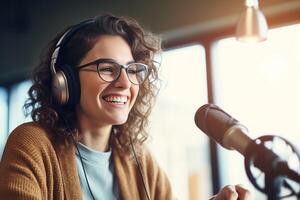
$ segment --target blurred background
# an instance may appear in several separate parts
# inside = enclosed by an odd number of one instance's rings
[[[268,26],[267,40],[257,43],[247,43],[236,40],[236,32],[238,21],[246,8],[244,0],[146,0],[142,1],[134,0],[89,0],[85,1],[49,0],[1,0],[0,7],[0,145],[0,158],[9,133],[18,125],[32,119],[24,117],[22,106],[27,97],[27,91],[31,84],[30,77],[32,69],[38,64],[40,54],[50,40],[66,27],[104,12],[133,17],[146,29],[161,36],[163,44],[163,53],[158,56],[161,63],[160,74],[163,81],[156,105],[151,116],[149,130],[152,136],[148,143],[159,163],[169,176],[176,196],[183,200],[198,200],[207,199],[225,185],[241,183],[251,190],[253,199],[267,199],[265,195],[256,190],[249,181],[244,169],[243,158],[238,152],[226,150],[212,141],[194,125],[194,115],[198,107],[206,103],[215,103],[248,127],[250,137],[255,138],[265,134],[279,135],[293,142],[300,149],[300,16],[300,0],[259,0],[259,7],[266,19]]]

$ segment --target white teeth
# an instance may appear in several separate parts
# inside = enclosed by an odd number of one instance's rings
[[[107,96],[103,98],[105,99],[104,100],[108,102],[119,104],[125,104],[127,101],[127,97],[115,96]]]

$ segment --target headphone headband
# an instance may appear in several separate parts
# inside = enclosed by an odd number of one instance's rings
[[[60,56],[60,49],[63,49],[68,42],[77,31],[78,31],[83,27],[94,22],[94,19],[89,19],[74,25],[67,30],[58,41],[56,44],[55,49],[51,57],[51,69],[52,75],[55,75],[56,73],[57,61]]]

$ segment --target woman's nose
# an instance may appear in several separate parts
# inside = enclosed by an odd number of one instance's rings
[[[125,69],[121,69],[120,75],[116,81],[115,82],[115,86],[118,87],[127,88],[131,87],[131,83],[132,84],[129,79]]]

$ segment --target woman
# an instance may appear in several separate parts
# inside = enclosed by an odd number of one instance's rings
[[[159,44],[150,34],[146,34],[134,20],[105,14],[70,27],[51,42],[47,51],[34,73],[33,84],[29,91],[30,99],[24,106],[30,110],[34,122],[23,124],[16,128],[10,135],[5,148],[0,166],[0,197],[4,199],[128,199],[148,199],[167,200],[173,198],[169,180],[148,151],[143,145],[148,136],[145,130],[157,87],[149,80],[157,77],[157,70],[153,62],[153,56],[159,49]],[[231,195],[235,199],[247,199],[248,191],[238,186],[230,186],[223,189],[214,199],[230,199]]]

